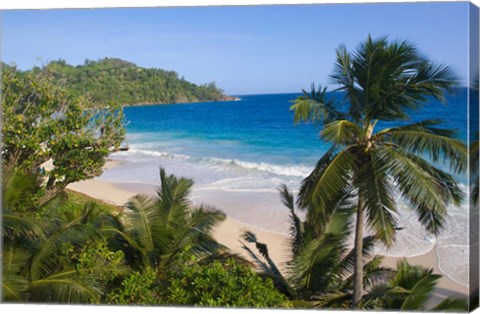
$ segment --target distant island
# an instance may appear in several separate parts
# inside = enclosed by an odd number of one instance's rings
[[[75,66],[67,64],[65,60],[52,61],[41,67],[34,67],[31,71],[47,71],[52,74],[56,83],[65,89],[71,95],[75,97],[88,94],[96,103],[104,103],[114,102],[125,106],[142,105],[213,101],[233,101],[238,99],[227,95],[212,82],[207,84],[197,85],[179,77],[178,73],[157,68],[144,68],[130,62],[117,58],[105,58],[97,61],[85,60],[84,64]]]

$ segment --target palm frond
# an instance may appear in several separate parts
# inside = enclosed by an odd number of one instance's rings
[[[185,247],[190,247],[190,253],[198,257],[202,256],[203,257],[218,254],[226,250],[226,247],[214,240],[211,234],[212,229],[221,222],[225,220],[226,216],[222,211],[206,205],[201,205],[192,210],[184,226],[179,226],[175,233],[171,233],[169,244],[162,248],[163,253],[162,257],[165,263],[170,263],[175,255],[183,251]]]
[[[387,283],[380,283],[372,286],[369,290],[362,298],[362,302],[363,306],[368,308],[373,306],[373,308],[392,309],[397,309],[400,305],[395,308],[392,304],[393,300],[402,300],[411,295],[411,291],[407,289],[397,286],[392,286]],[[389,305],[386,304],[389,303]]]
[[[303,121],[307,122],[318,123],[322,122],[326,123],[335,117],[339,117],[343,114],[333,108],[331,104],[326,98],[326,88],[322,89],[319,87],[318,91],[316,90],[314,85],[312,83],[311,92],[309,93],[303,89],[303,95],[298,97],[290,108],[291,111],[294,111],[294,123],[299,123]]]
[[[341,309],[347,309],[351,308],[351,294],[346,292],[340,291],[330,291],[328,292],[322,293],[319,295],[314,297],[316,301],[312,301],[312,303],[315,308],[322,309],[328,308]]]
[[[453,88],[457,86],[459,82],[458,77],[452,67],[442,64],[435,64],[424,59],[415,76],[412,85],[415,84],[416,89],[421,91],[426,94],[434,97],[441,102],[446,102],[444,95],[445,91],[452,92]]]
[[[304,240],[304,224],[296,214],[295,211],[295,203],[294,199],[293,194],[291,194],[286,185],[282,185],[282,186],[279,190],[281,197],[282,202],[290,211],[290,219],[291,223],[290,230],[290,246],[294,255],[296,255],[303,246]]]
[[[211,234],[213,228],[226,219],[226,215],[222,211],[215,208],[211,206],[205,205],[201,205],[194,208],[191,212],[189,216],[188,223],[186,227],[198,233],[209,235]]]
[[[440,303],[434,307],[430,309],[431,311],[436,312],[457,312],[455,313],[464,312],[468,312],[469,310],[467,300],[460,298],[449,297],[445,299]]]
[[[325,220],[337,206],[342,196],[348,195],[347,192],[350,186],[351,171],[355,163],[354,155],[350,151],[350,147],[335,154],[332,148],[319,160],[316,167],[308,177],[303,180],[299,193],[299,197],[297,202],[300,208],[309,208],[316,217],[314,219],[327,221]]]
[[[23,210],[32,210],[34,205],[32,196],[38,191],[41,184],[41,178],[34,174],[29,173],[22,169],[15,168],[11,170],[7,170],[3,169],[2,188],[2,208],[11,211],[20,209]]]
[[[61,254],[62,245],[69,244],[75,247],[77,247],[89,241],[94,241],[97,239],[101,239],[101,235],[98,230],[89,225],[74,225],[67,228],[59,230],[44,240],[39,243],[35,252],[29,265],[29,278],[34,281],[48,276],[53,273],[58,266],[58,260]]]
[[[258,241],[255,234],[249,231],[245,231],[242,235],[242,237],[246,242],[255,244],[255,246],[257,250],[264,259],[266,260],[272,274],[282,277],[281,273],[278,268],[274,262],[271,258],[268,252],[268,248],[266,244]]]
[[[426,120],[420,122],[404,126],[384,130],[377,133],[376,138],[385,138],[393,143],[403,150],[416,154],[428,154],[434,163],[438,163],[442,159],[444,163],[449,163],[452,170],[458,173],[465,171],[467,165],[468,155],[466,145],[460,140],[454,138],[456,133],[452,130],[437,128],[436,126],[442,122],[439,120]]]
[[[400,259],[397,263],[395,276],[390,280],[389,285],[392,287],[398,287],[409,291],[410,293],[399,298],[397,297],[389,299],[386,299],[386,307],[390,309],[413,310],[425,310],[427,302],[429,299],[438,281],[441,276],[434,274],[432,269],[428,269],[421,266],[411,266],[406,259]]]
[[[402,120],[408,117],[406,110],[419,108],[427,99],[428,95],[443,100],[444,93],[456,85],[456,78],[450,68],[440,65],[434,65],[419,53],[416,46],[406,41],[397,41],[389,42],[385,36],[374,40],[370,37],[355,50],[352,54],[351,71],[354,82],[362,92],[356,92],[362,95],[363,112],[366,120]]]
[[[389,163],[382,158],[377,156],[375,149],[371,149],[371,159],[363,164],[358,172],[354,183],[358,190],[358,196],[364,203],[366,211],[366,221],[376,233],[376,238],[383,242],[385,245],[390,246],[394,243],[397,225],[397,219],[395,216],[397,209],[396,203],[393,198],[393,192],[391,183],[388,177],[388,172]]]
[[[304,210],[311,207],[312,201],[312,192],[314,189],[316,183],[321,176],[323,172],[331,162],[335,155],[336,151],[335,147],[331,147],[318,161],[313,171],[302,181],[299,192],[297,202],[298,207]]]
[[[175,228],[179,225],[183,224],[186,217],[190,202],[188,198],[193,182],[192,180],[184,178],[178,178],[173,175],[167,176],[164,169],[160,167],[160,185],[157,191],[157,206],[164,217],[162,218],[164,227],[164,230],[168,231]]]
[[[247,246],[244,243],[240,241],[240,243],[242,243],[242,249],[244,249],[257,267],[262,273],[273,273],[270,267],[270,265],[264,261]]]
[[[1,294],[3,302],[23,302],[27,301],[29,295],[27,289],[28,291],[28,281],[21,276],[13,274],[3,272],[2,275],[2,294]]]
[[[364,98],[364,94],[362,90],[358,88],[355,82],[355,73],[352,62],[352,55],[348,53],[345,46],[340,46],[336,51],[336,60],[334,72],[330,77],[340,86],[337,91],[346,91],[346,97],[349,101],[350,105],[349,110],[349,115],[353,121],[361,121],[363,106],[362,99]]]
[[[344,235],[335,235],[327,234],[319,238],[310,241],[294,259],[290,272],[290,279],[295,285],[308,299],[310,295],[317,291],[328,291],[332,284],[336,283],[336,275],[332,271],[339,261],[346,250],[343,243]]]
[[[258,252],[262,258],[258,256],[249,248],[241,242],[243,245],[243,249],[246,250],[249,255],[259,268],[261,271],[260,273],[262,277],[269,278],[273,281],[276,288],[290,298],[294,297],[295,293],[293,288],[289,284],[272,259],[268,253],[268,248],[266,244],[258,241],[256,235],[249,231],[245,231],[242,235],[242,237],[246,242],[254,244]]]
[[[29,286],[29,290],[31,294],[30,299],[35,302],[60,303],[71,303],[75,304],[82,303],[98,303],[101,295],[101,290],[96,285],[96,281],[94,276],[84,276],[80,278],[60,277],[57,274],[55,278],[50,278],[48,277],[30,282]]]
[[[431,166],[425,169],[428,164],[421,161],[418,157],[407,154],[390,147],[377,148],[377,157],[383,159],[388,163],[389,170],[402,194],[412,205],[419,217],[420,222],[432,233],[438,234],[443,225],[446,213],[446,207],[452,200],[450,199],[451,193],[459,193],[454,186],[449,186],[449,183],[443,182],[438,179],[442,175],[438,170],[434,170]]]
[[[12,240],[16,238],[16,237],[35,238],[43,239],[45,236],[43,229],[43,227],[39,224],[38,220],[20,215],[19,213],[5,211],[2,215],[2,219],[3,227],[2,233],[3,237]]]
[[[343,280],[346,278],[352,278],[354,271],[355,254],[355,250],[353,249],[343,256],[340,262],[335,266],[334,273],[336,274]],[[362,252],[362,256],[366,259],[370,258],[375,244],[376,240],[374,236],[369,236],[364,238],[363,239]]]
[[[362,129],[356,124],[348,120],[336,120],[325,125],[320,132],[320,138],[326,142],[330,142],[336,145],[348,145],[353,143],[360,137],[362,133]]]
[[[155,205],[155,201],[147,195],[136,195],[129,200],[125,206],[127,210],[124,213],[128,228],[128,230],[131,234],[135,234],[136,241],[138,241],[140,247],[147,252],[151,252],[154,248],[154,236],[152,228],[153,220],[157,218],[157,211]]]
[[[375,256],[372,260],[368,261],[364,266],[364,284],[365,290],[376,285],[383,283],[387,281],[395,275],[395,271],[387,267],[382,267],[381,265],[383,261],[383,256]]]

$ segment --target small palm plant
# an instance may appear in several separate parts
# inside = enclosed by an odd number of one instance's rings
[[[194,207],[187,199],[194,181],[184,178],[178,178],[172,175],[168,176],[163,168],[160,168],[160,185],[157,190],[157,195],[153,197],[142,195],[133,196],[126,205],[122,216],[123,226],[119,228],[113,228],[106,230],[117,236],[127,246],[126,255],[130,265],[137,268],[166,266],[171,264],[183,254],[190,254],[200,259],[223,253],[228,250],[214,240],[211,234],[212,228],[225,219],[225,214],[218,210],[204,205]]]
[[[343,46],[337,51],[336,69],[332,77],[339,86],[338,91],[343,92],[348,103],[340,104],[326,98],[326,90],[312,91],[297,99],[291,109],[295,111],[294,116],[295,122],[310,121],[323,124],[320,134],[321,140],[331,144],[331,148],[318,162],[314,170],[303,182],[300,190],[298,204],[309,211],[309,216],[328,217],[338,201],[344,194],[352,194],[356,200],[355,247],[353,307],[357,307],[362,300],[364,274],[363,247],[364,229],[367,225],[374,233],[375,237],[389,248],[394,242],[396,233],[399,228],[397,218],[398,207],[394,196],[397,192],[410,203],[412,209],[416,211],[420,223],[433,234],[438,234],[445,222],[446,210],[449,205],[459,206],[464,196],[453,175],[438,168],[438,164],[447,163],[453,173],[465,171],[467,163],[467,148],[453,130],[440,128],[441,120],[432,119],[378,130],[378,123],[410,120],[409,111],[419,109],[429,96],[444,101],[444,93],[455,86],[455,76],[449,67],[434,64],[420,54],[415,46],[407,42],[389,42],[385,37],[375,40],[370,37],[350,54]]]
[[[393,310],[416,311],[422,311],[429,310],[437,312],[454,311],[454,312],[467,311],[468,305],[465,299],[449,297],[433,307],[429,306],[429,301],[434,292],[437,283],[441,276],[433,273],[433,269],[428,269],[421,266],[414,266],[408,263],[407,259],[401,259],[397,261],[395,274],[385,282],[376,285],[364,296],[362,301],[367,308],[379,308]]]

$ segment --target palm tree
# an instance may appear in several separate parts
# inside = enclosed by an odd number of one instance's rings
[[[323,227],[319,230],[317,221],[312,222],[308,216],[304,222],[296,215],[294,197],[284,184],[279,191],[284,205],[289,209],[291,222],[289,246],[292,252],[292,258],[287,264],[287,276],[283,275],[268,254],[267,244],[260,242],[252,232],[247,231],[242,235],[245,241],[254,244],[259,254],[255,254],[245,243],[243,247],[255,262],[262,275],[273,279],[277,288],[293,301],[294,305],[303,307],[338,308],[347,308],[351,303],[351,299],[353,283],[353,271],[354,251],[347,248],[347,239],[350,233],[348,226],[353,210],[348,201],[340,202],[327,221],[324,221]],[[382,283],[389,278],[393,272],[391,269],[380,267],[383,257],[377,256],[372,256],[374,237],[370,236],[364,239],[363,256],[370,261],[364,265],[365,275],[364,286],[370,288],[374,284]]]
[[[160,184],[155,198],[144,195],[137,195],[130,199],[126,206],[122,217],[123,225],[119,228],[108,228],[104,230],[115,235],[125,243],[127,247],[125,251],[127,259],[134,268],[154,267],[170,265],[183,254],[192,254],[200,259],[223,253],[228,250],[214,240],[211,233],[213,227],[225,219],[225,214],[218,210],[204,205],[193,207],[188,198],[193,183],[192,179],[178,178],[172,175],[168,176],[163,168],[160,168]]]
[[[340,196],[351,192],[356,198],[355,253],[353,308],[358,306],[363,294],[363,264],[362,255],[364,227],[368,226],[379,240],[389,247],[393,244],[398,226],[396,215],[398,210],[394,195],[398,191],[417,213],[420,222],[433,234],[438,234],[445,221],[446,209],[450,204],[460,205],[463,195],[453,176],[437,167],[439,163],[447,163],[453,172],[464,171],[467,163],[467,149],[463,142],[455,138],[455,131],[440,128],[441,120],[433,119],[404,124],[410,118],[409,111],[419,109],[431,96],[443,102],[445,92],[451,90],[455,83],[455,77],[450,67],[434,64],[420,54],[415,46],[406,41],[400,42],[389,42],[386,38],[374,39],[370,37],[350,54],[345,47],[338,48],[336,67],[332,78],[340,87],[336,90],[344,93],[348,104],[338,104],[332,100],[327,100],[326,90],[315,91],[313,86],[311,94],[307,93],[297,99],[292,107],[295,122],[308,121],[324,124],[319,137],[332,146],[318,162],[311,174],[302,182],[298,203],[302,208],[309,209],[309,215],[324,217],[329,216]],[[402,121],[404,125],[376,130],[379,121],[386,122]]]

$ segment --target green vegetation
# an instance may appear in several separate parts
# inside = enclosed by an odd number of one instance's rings
[[[256,274],[246,261],[232,254],[212,238],[210,229],[225,217],[220,211],[202,207],[189,210],[187,196],[192,184],[191,180],[169,176],[161,169],[161,184],[157,198],[135,196],[122,212],[114,206],[99,202],[92,202],[91,198],[70,191],[63,193],[33,213],[15,212],[6,203],[2,214],[3,228],[2,292],[4,302],[82,303],[107,304],[183,304],[203,306],[208,305],[239,307],[269,307],[289,305],[283,294],[275,289],[271,281],[263,279]],[[11,187],[4,187],[4,192],[10,193]]]
[[[144,195],[138,195],[132,198],[125,206],[124,220],[128,222],[125,228],[120,230],[116,228],[108,231],[118,236],[120,240],[128,245],[127,255],[129,262],[135,268],[168,266],[175,262],[177,258],[187,254],[194,256],[199,260],[222,254],[228,250],[216,242],[210,235],[212,228],[226,218],[221,211],[204,206],[192,207],[188,199],[188,195],[193,184],[192,180],[166,175],[164,170],[160,168],[160,186],[155,199]]]
[[[86,60],[83,65],[73,66],[68,64],[63,60],[50,62],[42,68],[36,67],[32,72],[47,72],[53,76],[56,84],[65,88],[68,94],[75,97],[88,96],[92,98],[95,103],[107,104],[111,102],[123,105],[148,104],[177,103],[203,101],[231,100],[231,97],[225,95],[213,82],[199,86],[187,81],[183,77],[179,78],[176,72],[152,68],[143,68],[124,60],[113,58],[107,58],[97,61]]]
[[[224,306],[229,307],[235,306],[246,307],[261,307],[289,306],[285,296],[275,289],[273,283],[270,279],[263,279],[254,272],[252,268],[233,259],[227,259],[226,262],[214,261],[210,263],[202,264],[197,264],[179,269],[169,275],[172,279],[168,284],[166,298],[167,304],[180,305],[194,305],[214,307]]]
[[[299,205],[309,211],[310,217],[318,217],[318,225],[330,218],[339,201],[348,195],[354,198],[356,215],[355,238],[354,289],[352,307],[358,307],[362,299],[364,287],[363,231],[366,225],[375,232],[375,237],[388,247],[393,244],[398,225],[394,214],[399,210],[393,196],[396,191],[403,196],[417,213],[419,221],[430,232],[437,235],[444,223],[447,207],[451,204],[459,206],[464,196],[452,175],[439,169],[435,166],[443,162],[448,164],[454,173],[465,171],[468,157],[466,145],[455,137],[455,131],[440,128],[441,121],[432,119],[397,127],[375,130],[378,121],[404,121],[410,118],[406,110],[419,109],[429,95],[443,101],[445,92],[454,86],[455,78],[450,68],[434,64],[422,56],[413,45],[407,42],[388,42],[386,38],[374,40],[370,37],[351,54],[343,47],[337,50],[336,68],[332,77],[344,92],[349,104],[345,111],[339,110],[337,105],[327,99],[325,91],[313,91],[297,99],[292,107],[295,112],[295,122],[310,121],[323,123],[320,138],[331,145],[330,149],[318,162],[312,173],[303,181],[299,195]]]
[[[15,207],[29,206],[28,201],[35,201],[41,206],[57,195],[70,183],[91,178],[100,175],[108,154],[119,147],[124,138],[124,117],[122,109],[112,104],[107,108],[96,104],[86,97],[75,98],[70,96],[55,84],[53,78],[45,73],[21,73],[12,68],[4,68],[2,72],[1,102],[2,106],[2,123],[3,145],[2,149],[3,167],[3,187],[17,183],[13,180],[30,180],[30,186],[35,186],[35,181],[45,181],[45,184],[26,200],[20,198]],[[42,165],[51,159],[55,169],[47,173],[42,169]],[[16,172],[22,172],[24,176],[16,176]]]

